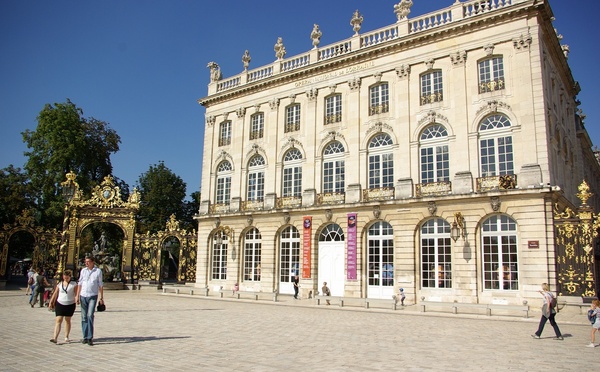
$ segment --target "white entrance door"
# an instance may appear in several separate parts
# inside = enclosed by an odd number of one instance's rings
[[[344,272],[345,242],[343,231],[339,225],[333,223],[324,227],[319,236],[318,255],[318,271],[317,275],[319,292],[321,292],[323,282],[327,282],[332,296],[343,296],[345,280]]]
[[[283,230],[280,237],[280,248],[279,289],[279,293],[286,294],[294,294],[293,280],[295,275],[300,275],[300,235],[298,231],[295,227],[291,226]]]
[[[390,298],[395,294],[393,293],[394,287],[394,257],[393,230],[390,224],[382,221],[374,224],[369,228],[367,240],[368,247],[367,258],[367,276],[368,280],[367,297],[372,298]]]
[[[327,282],[332,296],[344,296],[344,249],[345,245],[343,241],[320,241],[318,248],[318,289],[320,293],[323,282]]]

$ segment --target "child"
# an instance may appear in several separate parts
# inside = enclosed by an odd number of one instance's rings
[[[592,325],[591,334],[591,343],[586,346],[589,347],[596,347],[595,342],[595,332],[600,330],[600,300],[596,299],[592,301],[590,310],[588,312],[588,318],[590,321],[595,318],[595,320]]]
[[[401,306],[404,306],[404,301],[406,297],[404,291],[404,289],[402,288],[399,289],[400,292],[400,296]]]
[[[323,296],[330,296],[331,294],[330,290],[327,285],[327,282],[324,282],[322,288]],[[326,304],[329,305],[330,305],[330,300],[328,299],[326,299]]]
[[[237,292],[239,291],[239,284],[237,283],[235,283],[233,288],[233,292],[232,295],[233,297],[236,293]]]

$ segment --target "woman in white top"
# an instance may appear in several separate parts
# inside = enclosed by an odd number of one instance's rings
[[[66,323],[65,332],[65,343],[70,342],[69,336],[71,328],[71,317],[73,316],[76,306],[76,295],[77,282],[71,282],[72,274],[72,270],[65,270],[62,276],[63,280],[57,284],[49,304],[50,309],[55,309],[56,319],[54,333],[54,337],[49,341],[58,344],[58,338],[63,320],[64,319]]]

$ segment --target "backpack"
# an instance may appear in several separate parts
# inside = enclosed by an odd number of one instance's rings
[[[552,297],[552,298],[550,302],[550,308],[556,310],[554,311],[558,312],[557,305],[557,298],[553,296]]]
[[[587,313],[588,319],[592,325],[596,322],[596,314],[595,310],[590,309],[589,311],[588,309],[588,315]]]

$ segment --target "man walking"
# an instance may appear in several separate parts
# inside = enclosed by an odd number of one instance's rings
[[[81,269],[78,282],[76,297],[76,303],[81,305],[82,328],[83,338],[82,342],[93,347],[94,319],[94,314],[97,302],[104,303],[103,296],[103,279],[102,272],[99,268],[95,267],[95,258],[90,255],[85,257],[85,268]]]

